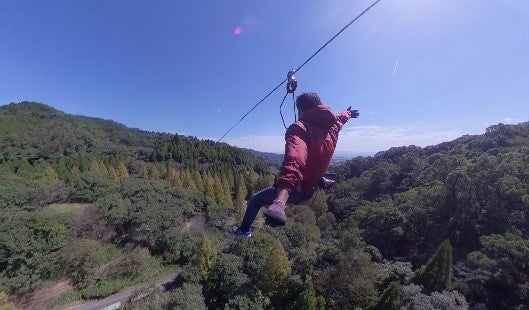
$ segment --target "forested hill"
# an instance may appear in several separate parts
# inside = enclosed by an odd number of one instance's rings
[[[113,121],[83,116],[69,115],[41,103],[29,102],[23,102],[0,106],[0,147],[3,151],[0,155],[0,162],[23,158],[29,161],[56,159],[65,156],[82,153],[88,153],[94,155],[119,155],[140,160],[154,162],[160,162],[170,160],[180,163],[191,169],[201,169],[212,168],[218,170],[228,169],[240,165],[253,168],[260,172],[266,171],[268,166],[264,161],[257,158],[240,149],[232,147],[224,143],[218,143],[208,140],[202,140],[192,137],[162,133],[150,132],[129,128]]]
[[[251,193],[271,184],[275,167],[243,150],[221,143],[184,136],[131,129],[112,121],[82,116],[69,115],[41,103],[24,102],[0,106],[0,309],[3,305],[6,292],[23,308],[47,308],[51,305],[23,303],[34,299],[32,293],[41,296],[48,293],[38,293],[43,284],[67,279],[72,286],[60,300],[99,298],[116,292],[126,286],[151,279],[181,264],[195,262],[197,245],[206,231],[218,229],[224,232],[244,210],[245,201]]]
[[[360,228],[360,236],[367,244],[376,248],[374,257],[397,264],[390,271],[402,287],[388,286],[389,291],[410,294],[410,283],[424,285],[423,291],[440,291],[453,289],[463,295],[472,309],[526,309],[529,302],[529,203],[529,122],[516,125],[495,125],[488,128],[485,134],[461,137],[456,140],[425,148],[411,146],[393,148],[370,157],[359,157],[335,168],[343,179],[334,189],[329,201],[329,209],[344,228],[352,232]],[[405,273],[401,262],[408,262],[418,267],[427,263],[428,259],[446,239],[451,245],[450,255],[445,245],[444,260],[438,256],[430,271],[416,270],[414,282],[402,278]]]

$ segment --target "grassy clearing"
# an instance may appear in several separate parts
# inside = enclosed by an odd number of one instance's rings
[[[132,255],[137,264],[135,268],[136,272],[119,272],[109,275],[91,283],[80,285],[72,291],[67,292],[58,297],[55,303],[57,305],[62,305],[81,300],[100,299],[119,292],[125,288],[142,283],[148,283],[162,276],[175,272],[175,266],[167,266],[158,258],[144,252],[133,251],[125,253],[123,251],[120,255]]]
[[[69,203],[67,204],[51,204],[47,206],[42,210],[46,214],[52,214],[71,215],[75,215],[79,214],[85,210],[90,204]]]

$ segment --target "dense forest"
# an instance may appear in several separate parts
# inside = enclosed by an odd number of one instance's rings
[[[227,230],[241,218],[246,200],[252,193],[271,184],[278,167],[244,150],[196,138],[131,129],[111,121],[65,114],[43,104],[26,102],[0,106],[0,307],[28,307],[42,288],[65,282],[67,288],[47,301],[46,307],[57,307],[75,300],[101,298],[133,284],[146,282],[160,275],[176,271],[177,275],[170,289],[164,291],[153,287],[142,288],[121,307],[129,309],[528,309],[529,295],[529,124],[491,126],[484,135],[468,136],[427,148],[413,146],[393,148],[370,157],[358,157],[330,168],[341,177],[336,186],[327,192],[319,191],[307,205],[288,207],[288,224],[281,228],[267,227],[259,217],[251,238],[234,238]]]

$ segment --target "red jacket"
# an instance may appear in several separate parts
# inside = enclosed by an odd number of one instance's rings
[[[295,190],[298,184],[301,184],[305,193],[314,190],[314,183],[319,180],[323,176],[327,169],[334,152],[338,139],[338,134],[342,127],[351,117],[351,112],[347,110],[335,116],[330,109],[330,108],[324,105],[319,105],[305,112],[304,112],[299,120],[291,125],[287,130],[285,136],[285,153],[283,162],[280,173],[273,185],[274,188],[285,188],[291,193]]]

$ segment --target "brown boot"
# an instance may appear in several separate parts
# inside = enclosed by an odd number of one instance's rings
[[[279,200],[275,200],[267,209],[263,211],[264,216],[268,218],[273,220],[278,225],[282,226],[286,224],[285,203]]]

